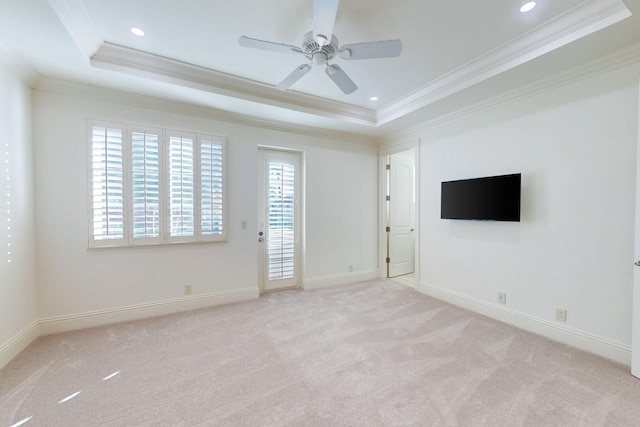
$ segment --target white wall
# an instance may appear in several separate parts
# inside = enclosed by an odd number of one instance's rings
[[[122,103],[36,89],[34,93],[35,151],[37,194],[38,259],[40,314],[44,324],[83,318],[82,313],[96,314],[121,308],[181,299],[184,284],[193,284],[193,299],[205,295],[239,292],[257,292],[257,145],[281,146],[303,150],[306,164],[306,256],[304,282],[335,277],[343,279],[349,264],[354,266],[353,280],[358,280],[358,273],[376,271],[377,223],[377,148],[371,145],[347,140],[335,140],[230,123],[200,116],[179,113],[181,105],[175,104],[175,112],[167,112],[168,102],[121,94]],[[87,250],[88,229],[86,135],[85,118],[92,118],[202,132],[228,136],[228,241],[223,243],[166,247]],[[92,322],[86,318],[72,327],[85,326]],[[132,99],[149,107],[126,105]],[[250,224],[247,230],[240,229],[243,220]],[[67,328],[44,328],[45,332]]]
[[[37,335],[37,308],[35,262],[34,195],[33,180],[31,121],[31,89],[18,77],[16,72],[4,66],[7,62],[0,53],[0,146],[0,368]]]
[[[414,136],[421,139],[420,184],[420,251],[421,290],[428,293],[537,331],[627,363],[630,355],[631,334],[634,212],[635,206],[636,141],[639,69],[636,65],[580,81],[435,129],[420,131]],[[440,220],[440,185],[441,181],[522,172],[521,223]],[[567,323],[555,321],[556,307],[568,310]],[[498,306],[496,296],[498,291],[507,293],[507,304]],[[611,350],[595,348],[602,344]]]

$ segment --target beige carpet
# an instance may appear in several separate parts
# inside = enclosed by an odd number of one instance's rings
[[[640,426],[640,381],[629,375],[628,368],[544,339],[435,300],[395,282],[382,280],[315,291],[285,291],[262,296],[260,300],[163,317],[102,327],[40,338],[0,372],[0,427],[11,426],[22,421],[24,426],[496,426]]]

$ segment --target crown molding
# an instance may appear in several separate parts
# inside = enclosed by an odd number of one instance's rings
[[[448,73],[396,102],[378,109],[376,122],[378,126],[394,120],[513,68],[576,40],[631,16],[631,12],[621,0],[594,0],[581,5],[498,48]]]
[[[587,63],[567,70],[510,91],[503,93],[445,115],[440,116],[416,126],[397,132],[388,135],[379,139],[380,146],[394,143],[394,141],[416,138],[423,132],[512,103],[585,79],[593,77],[633,64],[640,63],[640,44],[633,45]]]
[[[276,90],[273,86],[238,77],[207,68],[119,45],[105,42],[91,58],[91,66],[121,72],[218,94],[326,117],[367,126],[376,126],[375,111],[370,109],[351,105],[291,91],[284,92]]]
[[[111,102],[124,105],[172,113],[178,111],[182,114],[213,120],[247,126],[340,141],[348,141],[376,147],[376,139],[365,135],[301,125],[261,118],[214,108],[189,103],[133,93],[80,83],[67,81],[44,77],[39,79],[34,89],[41,91]]]

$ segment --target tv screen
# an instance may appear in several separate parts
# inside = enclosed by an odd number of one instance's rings
[[[520,222],[521,174],[506,175],[441,182],[441,219],[478,220],[509,221]]]

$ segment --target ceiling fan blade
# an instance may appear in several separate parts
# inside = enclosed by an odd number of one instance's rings
[[[338,54],[341,58],[349,60],[360,59],[386,58],[399,56],[402,51],[402,44],[400,40],[389,40],[387,41],[381,41],[350,44],[340,47]]]
[[[276,86],[276,89],[281,90],[287,90],[295,83],[301,78],[309,71],[313,68],[307,64],[303,64],[298,67],[281,82]]]
[[[339,4],[339,0],[314,0],[313,21],[313,38],[322,46],[331,42],[336,17]]]
[[[357,86],[348,76],[338,65],[332,64],[334,65],[327,65],[325,72],[334,82],[345,94],[350,94],[357,90]]]
[[[250,38],[242,35],[239,39],[240,46],[253,48],[257,49],[268,50],[279,52],[288,53],[304,53],[301,49],[295,46],[266,41]]]

